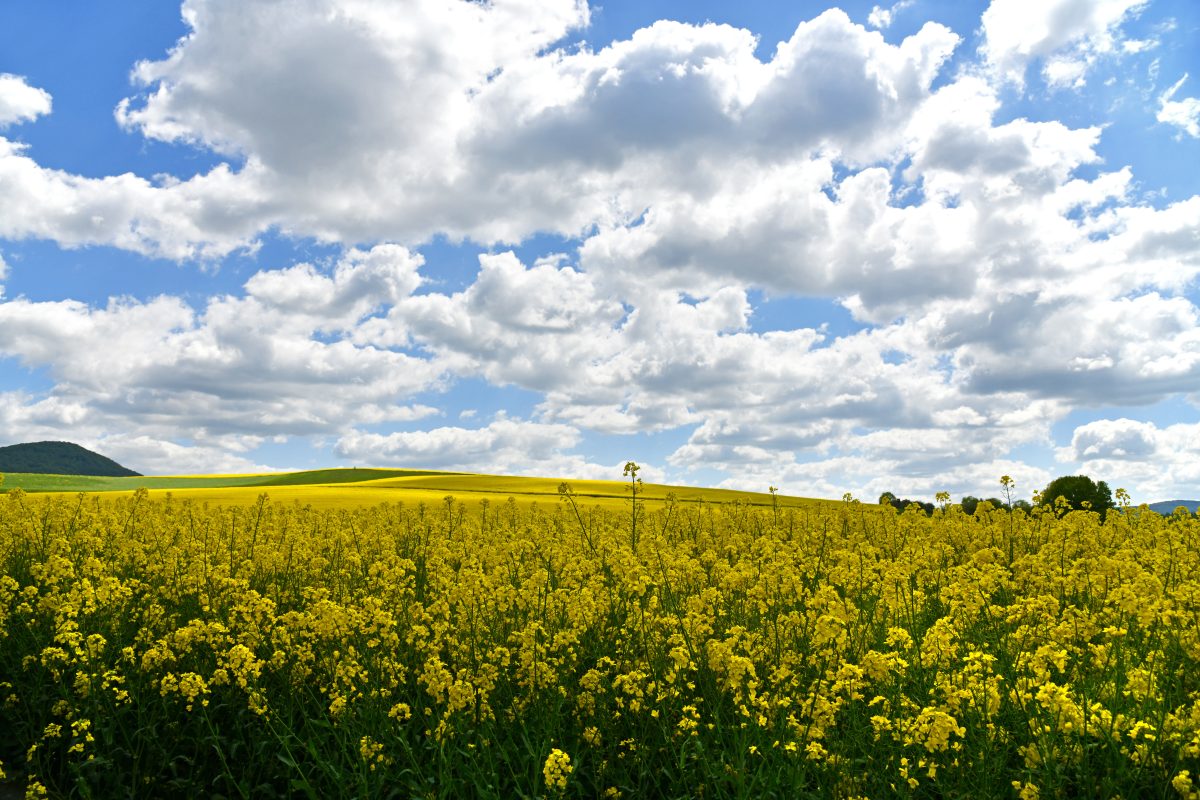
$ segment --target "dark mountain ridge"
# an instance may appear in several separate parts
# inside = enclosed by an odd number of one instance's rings
[[[57,441],[45,441],[0,447],[0,473],[9,472],[116,477],[139,477],[140,473],[135,472],[106,457],[73,443]]]

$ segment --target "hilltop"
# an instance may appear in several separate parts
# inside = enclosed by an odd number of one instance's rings
[[[1168,515],[1172,514],[1177,507],[1182,506],[1186,507],[1191,513],[1195,513],[1200,506],[1200,501],[1194,500],[1171,500],[1152,503],[1148,505],[1149,509],[1157,513]]]
[[[45,441],[0,447],[0,473],[31,473],[65,475],[79,475],[113,477],[139,477],[140,473],[131,470],[106,457],[73,443],[57,441]]]

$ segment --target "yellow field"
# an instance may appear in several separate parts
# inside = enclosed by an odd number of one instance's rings
[[[559,489],[564,479],[466,474],[444,474],[376,479],[366,481],[269,486],[237,486],[194,488],[148,489],[150,498],[162,498],[167,495],[200,503],[247,506],[256,503],[265,492],[273,503],[298,503],[318,509],[348,509],[385,503],[440,505],[449,495],[473,510],[486,500],[489,504],[505,502],[511,497],[525,509],[534,503],[544,506],[562,501]],[[766,493],[653,484],[647,483],[639,487],[637,500],[646,502],[648,508],[661,508],[672,496],[675,502],[685,505],[735,503],[766,508],[797,508],[829,501],[783,496],[772,497]],[[623,481],[584,480],[565,479],[579,504],[614,511],[629,507],[631,485]],[[241,479],[254,477],[273,478],[272,474],[244,475],[220,476],[173,476],[180,479],[218,477]],[[135,490],[103,492],[104,497],[118,498],[132,496]],[[74,497],[76,492],[41,492],[43,496]]]
[[[321,485],[262,487],[68,496],[11,492],[0,501],[0,771],[23,784],[31,797],[247,797],[818,798],[1200,798],[1200,518],[1124,506],[1106,515],[1046,507],[1008,512],[983,503],[973,516],[949,505],[930,516],[851,502],[802,502],[799,508],[711,501],[739,495],[706,491],[669,501],[664,487],[645,486],[647,501],[635,514],[620,482],[578,482],[574,505],[558,496],[558,481],[460,475]]]

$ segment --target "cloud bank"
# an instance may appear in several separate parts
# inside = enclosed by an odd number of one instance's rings
[[[136,89],[113,113],[128,135],[219,154],[227,161],[199,175],[145,179],[131,173],[90,178],[41,166],[30,148],[0,137],[0,239],[49,239],[63,247],[104,246],[209,266],[234,252],[252,256],[265,236],[335,243],[342,254],[330,262],[261,267],[235,293],[206,297],[114,298],[106,305],[10,298],[0,302],[0,354],[49,377],[51,389],[0,393],[0,421],[26,437],[70,430],[130,456],[135,466],[250,467],[254,448],[274,437],[309,437],[350,462],[598,476],[607,466],[586,452],[588,437],[683,431],[685,439],[649,468],[679,481],[716,470],[726,484],[839,497],[843,491],[984,491],[1003,472],[1031,492],[1053,476],[1051,465],[1027,463],[1015,454],[1034,447],[1054,453],[1056,468],[1110,470],[1149,492],[1189,492],[1191,450],[1172,443],[1186,432],[1121,418],[1078,427],[1069,446],[1054,449],[1052,429],[1074,409],[1095,404],[1139,406],[1200,394],[1200,314],[1189,292],[1200,270],[1200,196],[1149,205],[1137,196],[1134,168],[1100,157],[1104,126],[1012,117],[1003,104],[1036,63],[1050,89],[1083,88],[1095,64],[1129,51],[1124,26],[1145,9],[1141,1],[994,3],[981,15],[982,46],[953,72],[946,66],[964,39],[933,21],[896,43],[834,8],[802,23],[764,59],[750,30],[661,20],[598,49],[572,41],[587,32],[591,11],[583,2],[407,3],[317,0],[296,4],[187,0],[182,9],[190,31],[165,57],[133,66]],[[501,416],[448,426],[437,399],[467,379],[533,392],[539,399],[529,419]],[[815,318],[770,331],[756,326],[756,298],[815,298],[850,315],[862,330],[833,335]],[[443,291],[419,249],[436,237],[482,245],[478,271],[461,289]],[[0,125],[30,122],[50,111],[50,96],[23,79],[0,76]],[[1191,98],[1175,99],[1183,81],[1159,96],[1158,120],[1197,137]],[[562,252],[523,257],[518,246],[550,233],[566,243]],[[901,3],[871,13],[874,28],[917,10]]]

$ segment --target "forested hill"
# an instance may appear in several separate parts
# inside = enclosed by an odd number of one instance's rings
[[[0,447],[0,473],[10,472],[117,477],[135,477],[141,474],[126,468],[106,457],[73,443],[66,442],[44,441],[45,442],[26,443]]]
[[[1178,506],[1183,506],[1193,513],[1200,509],[1200,501],[1192,500],[1172,500],[1148,504],[1151,511],[1169,516]]]

